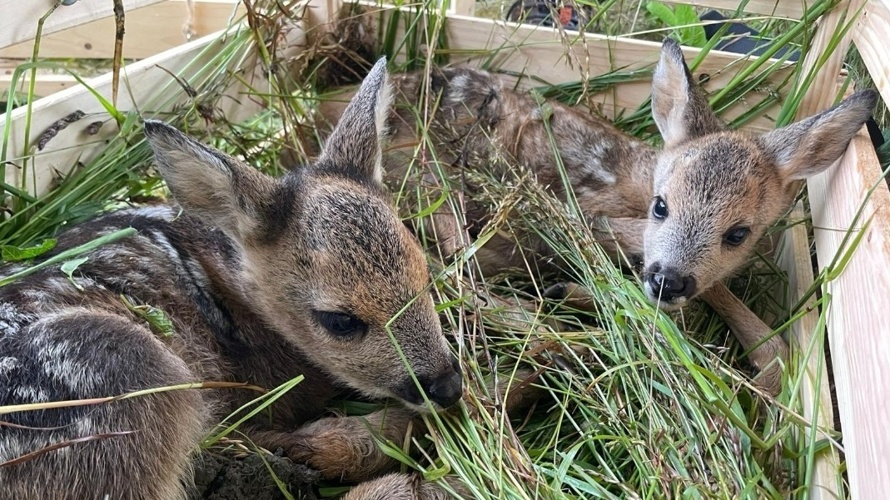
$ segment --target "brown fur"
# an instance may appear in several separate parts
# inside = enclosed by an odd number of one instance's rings
[[[441,328],[429,291],[430,281],[422,248],[398,217],[381,185],[379,132],[390,100],[384,61],[365,79],[318,162],[275,180],[158,122],[147,122],[145,130],[160,170],[184,212],[173,206],[123,210],[90,221],[61,234],[54,254],[124,227],[135,227],[139,234],[89,252],[70,280],[53,265],[0,290],[0,406],[110,396],[134,391],[203,380],[245,382],[271,389],[301,374],[306,379],[273,405],[271,419],[266,413],[239,429],[256,443],[269,449],[284,448],[290,457],[316,467],[325,478],[361,481],[389,471],[395,463],[375,446],[374,433],[399,441],[416,413],[450,406],[461,397],[462,378]],[[189,478],[189,456],[210,424],[257,396],[249,390],[173,391],[91,407],[9,413],[0,429],[0,464],[67,440],[124,431],[133,433],[75,444],[0,469],[3,495],[13,498],[181,498]],[[320,418],[330,398],[345,387],[371,399],[394,398],[405,405],[362,417]],[[131,304],[154,306],[166,312],[176,331],[162,337],[122,302],[121,295]],[[20,266],[3,268],[4,276],[17,271]]]
[[[678,308],[700,295],[724,315],[745,348],[752,348],[773,331],[725,289],[722,281],[746,263],[766,229],[789,209],[800,180],[825,170],[842,155],[849,141],[864,123],[875,103],[875,94],[867,90],[816,116],[760,136],[727,130],[710,108],[706,98],[693,81],[678,44],[667,39],[653,77],[653,116],[666,145],[659,151],[585,111],[553,102],[539,103],[530,95],[517,93],[486,72],[465,68],[435,70],[428,76],[418,72],[395,77],[397,103],[390,121],[394,137],[387,158],[388,179],[398,186],[403,180],[406,157],[412,157],[417,143],[415,109],[420,109],[423,122],[428,123],[440,160],[455,179],[463,168],[493,168],[505,164],[522,164],[557,195],[566,196],[547,129],[551,129],[558,155],[579,205],[606,250],[616,255],[617,249],[644,262],[643,280],[648,297],[666,310]],[[495,236],[475,253],[477,263],[487,274],[511,267],[522,267],[530,254],[553,259],[545,243],[526,233],[515,236],[527,248],[516,252],[515,239]],[[472,239],[466,230],[484,223],[489,215],[485,207],[468,200],[461,214],[444,207],[435,216],[431,230],[444,254],[454,253]],[[761,380],[769,391],[777,392],[780,367],[775,358],[785,359],[787,348],[781,339],[772,339],[755,349],[750,358],[759,369],[771,367]],[[337,105],[322,106],[322,113],[329,119],[340,114]],[[653,214],[659,199],[665,202],[666,217],[660,219]],[[434,186],[438,175],[429,172],[421,182]],[[729,243],[732,236],[741,236],[737,244]]]

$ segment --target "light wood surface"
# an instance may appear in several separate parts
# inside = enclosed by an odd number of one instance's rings
[[[806,2],[799,0],[750,0],[744,7],[744,11],[751,14],[758,14],[796,19],[802,18],[805,10]],[[741,2],[737,0],[691,0],[677,1],[669,0],[665,3],[680,3],[734,12],[739,8]]]
[[[140,59],[154,55],[187,42],[182,29],[187,10],[185,0],[169,0],[130,10],[126,14],[123,53],[125,59]],[[86,58],[109,59],[113,58],[115,35],[115,23],[113,17],[107,17],[69,28],[41,38],[40,58]],[[225,29],[231,17],[237,20],[247,11],[237,0],[194,0],[194,29],[199,37]],[[33,39],[0,50],[0,58],[30,58],[33,50]]]
[[[450,15],[445,27],[447,33],[449,58],[453,64],[467,64],[477,66],[486,62],[503,72],[536,76],[535,80],[524,78],[518,81],[520,87],[575,82],[614,71],[635,70],[653,67],[660,54],[660,43],[613,37],[589,33],[566,32],[573,42],[570,49],[566,49],[565,42],[555,29],[456,15]],[[608,91],[594,96],[591,101],[606,117],[613,118],[617,112],[635,109],[649,98],[652,83],[645,81],[623,83]],[[747,65],[745,56],[712,50],[694,72],[697,79],[708,77],[707,89],[719,89]],[[763,95],[752,91],[748,97],[726,113],[723,118],[731,119],[740,115],[762,99]],[[755,119],[745,127],[749,130],[759,132],[773,130],[775,116],[769,113],[765,116]],[[359,1],[359,4],[368,6],[373,15],[386,15],[393,7],[376,8],[372,2]],[[791,65],[773,75],[769,81],[775,82],[784,79]],[[698,49],[684,48],[687,60],[691,61],[698,53]],[[507,80],[516,80],[508,75]]]
[[[45,15],[57,0],[0,0],[0,36],[0,49],[35,37],[38,19]],[[101,18],[112,16],[113,4],[110,0],[80,0],[69,6],[61,6],[49,17],[44,25],[43,31],[44,35],[89,22]],[[123,0],[124,10],[128,12],[138,7],[154,4],[164,0]]]
[[[51,184],[59,172],[67,172],[76,161],[85,162],[90,160],[107,140],[117,133],[116,125],[95,97],[84,86],[75,86],[34,102],[31,126],[31,144],[24,145],[26,107],[14,109],[9,115],[10,149],[7,153],[7,161],[16,166],[22,165],[25,156],[34,153],[33,158],[29,158],[27,172],[7,165],[5,182],[20,187],[24,175],[30,193],[42,194]],[[174,105],[186,101],[183,90],[162,67],[186,79],[195,69],[206,65],[213,55],[225,47],[219,40],[220,34],[212,34],[158,55],[127,66],[121,73],[121,90],[118,105],[120,111],[138,110],[146,117],[169,111]],[[233,121],[255,114],[260,108],[256,102],[242,95],[243,87],[233,87],[226,92],[235,99],[220,99],[221,110]],[[70,125],[49,142],[43,151],[33,151],[33,145],[38,135],[55,122],[77,110],[84,112],[86,116],[82,120]],[[89,85],[106,98],[110,98],[112,83],[111,73],[87,81]],[[97,135],[85,136],[84,129],[89,123],[101,120],[106,122]],[[5,133],[7,116],[3,113],[0,117],[0,137]]]
[[[890,63],[887,56],[888,36],[890,36],[890,0],[868,0],[852,34],[853,40],[876,86],[885,102],[890,102]]]
[[[797,439],[807,443],[814,433],[816,442],[828,437],[835,425],[827,365],[822,354],[827,337],[818,335],[819,310],[815,306],[815,297],[810,297],[802,307],[808,312],[791,326],[789,341],[792,353],[792,361],[798,363],[792,372],[802,377],[798,392],[802,415],[812,426]],[[792,307],[801,299],[813,283],[814,277],[810,256],[810,245],[806,224],[795,224],[783,233],[776,265],[787,272],[788,284],[787,306]],[[815,455],[812,474],[806,497],[813,500],[831,500],[843,497],[839,471],[840,457],[836,447],[829,446]],[[803,221],[805,213],[802,203],[798,203],[789,215],[789,222]]]
[[[890,310],[890,196],[869,138],[864,129],[854,140],[838,166],[808,182],[817,253],[820,267],[828,266],[833,258],[842,252],[841,243],[848,228],[866,231],[843,273],[824,288],[832,297],[827,319],[837,397],[842,427],[851,499],[881,499],[890,489],[890,434],[887,430],[887,400],[890,394],[890,328],[882,314]],[[863,218],[853,225],[854,217],[864,199]],[[878,188],[868,197],[868,191],[877,184]]]

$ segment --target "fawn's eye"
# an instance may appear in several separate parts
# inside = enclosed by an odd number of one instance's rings
[[[668,211],[666,203],[661,196],[656,196],[652,208],[652,215],[657,219],[663,219],[667,217]]]
[[[362,335],[367,332],[368,325],[361,320],[349,314],[338,312],[316,311],[314,313],[316,321],[331,334],[338,337],[349,337]]]
[[[731,229],[725,233],[723,239],[725,243],[731,246],[737,246],[744,242],[744,241],[750,233],[750,229],[746,227],[738,227]]]

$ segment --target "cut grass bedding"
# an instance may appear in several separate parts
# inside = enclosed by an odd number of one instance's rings
[[[446,262],[431,256],[436,296],[445,327],[464,368],[467,394],[458,411],[427,417],[428,433],[408,443],[380,443],[409,470],[420,470],[428,480],[457,481],[477,498],[747,498],[807,496],[816,453],[832,445],[801,417],[800,376],[793,361],[786,371],[785,392],[775,400],[759,393],[748,382],[744,354],[721,320],[704,306],[694,305],[672,318],[648,303],[635,276],[605,257],[575,206],[557,200],[521,169],[511,165],[509,178],[470,173],[495,214],[474,243]],[[361,67],[380,55],[390,55],[394,71],[447,63],[450,55],[442,32],[443,9],[427,3],[411,6],[420,17],[402,16],[376,26],[344,23],[363,37],[325,38],[297,58],[304,68],[298,75],[273,71],[270,88],[251,89],[252,97],[266,101],[268,110],[244,123],[231,123],[212,110],[258,40],[275,40],[285,18],[272,2],[258,2],[256,12],[269,12],[229,39],[226,51],[183,78],[192,93],[167,120],[271,174],[309,160],[321,137],[312,125],[321,83],[353,81]],[[114,207],[164,198],[166,191],[151,167],[150,153],[142,138],[139,116],[132,110],[119,110],[120,133],[92,160],[69,170],[51,191],[37,198],[27,195],[28,185],[5,186],[5,215],[0,226],[0,243],[11,251],[43,242],[67,226]],[[542,236],[566,262],[561,274],[483,276],[473,266],[473,252],[494,233],[509,234],[518,226]],[[754,267],[735,281],[755,309],[780,323],[798,312],[770,293],[785,282],[769,259],[756,259]],[[813,2],[803,22],[759,18],[759,29],[776,37],[775,49],[785,46],[806,50],[815,18],[837,2]],[[733,124],[737,126],[779,102],[778,125],[789,123],[810,78],[795,72],[767,92],[769,98]],[[586,94],[648,77],[647,71],[615,72],[578,83],[536,88],[541,95],[581,104]],[[768,85],[764,77],[780,66],[761,57],[761,76],[743,75],[710,97],[719,111]],[[543,390],[541,400],[520,415],[506,416],[501,395],[488,390],[493,380],[519,390],[530,384]],[[453,190],[426,196],[395,192],[405,219],[426,218],[441,202],[461,206]],[[592,292],[596,308],[587,312],[544,296],[549,285],[569,280]],[[598,2],[597,27],[623,27],[640,2]],[[647,105],[621,114],[616,124],[629,132],[657,143]],[[429,170],[438,158],[421,126],[415,168]],[[184,90],[184,82],[144,97],[143,111],[164,99],[177,98],[170,89]],[[275,52],[264,49],[260,61],[267,69],[295,63],[274,60]],[[234,431],[239,416],[215,430],[211,441]],[[808,356],[822,357],[823,325]],[[368,411],[367,404],[343,402],[344,412]],[[9,138],[4,136],[3,161],[20,166],[25,158],[5,158]],[[334,485],[327,493],[343,491]]]

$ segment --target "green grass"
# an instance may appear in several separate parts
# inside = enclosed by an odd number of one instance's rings
[[[391,453],[433,481],[446,477],[482,498],[653,498],[662,497],[717,498],[806,497],[815,455],[827,445],[800,416],[802,402],[794,390],[803,376],[790,364],[785,382],[786,391],[775,401],[763,397],[746,382],[744,354],[719,319],[703,306],[693,306],[673,318],[657,310],[645,299],[636,277],[615,266],[599,249],[575,206],[557,200],[520,169],[510,165],[511,177],[494,177],[481,170],[468,173],[482,189],[478,199],[494,208],[494,215],[475,243],[448,266],[431,259],[440,310],[464,369],[469,392],[458,412],[428,417],[429,431],[407,454],[391,443]],[[246,123],[229,123],[223,116],[204,121],[248,53],[256,50],[255,41],[275,38],[275,23],[261,23],[259,37],[247,30],[230,37],[225,51],[188,73],[195,94],[166,119],[271,174],[284,172],[281,151],[288,151],[288,164],[309,161],[321,136],[312,126],[318,95],[314,83],[345,60],[403,53],[393,70],[417,69],[448,62],[451,57],[442,29],[442,10],[429,4],[415,4],[414,15],[395,16],[376,26],[378,44],[368,53],[329,45],[312,47],[304,58],[307,69],[297,76],[275,72],[270,87],[251,89],[252,95],[267,102],[268,109]],[[124,204],[165,197],[163,185],[154,173],[136,113],[117,109],[120,115],[119,133],[94,158],[70,170],[51,191],[36,198],[26,195],[29,185],[7,186],[4,196],[7,212],[0,226],[0,245],[18,248],[41,243],[66,226]],[[473,271],[473,251],[495,233],[509,233],[518,228],[540,235],[567,261],[563,276],[485,276]],[[779,82],[766,82],[778,67],[763,57],[752,65],[758,71],[742,75],[710,96],[715,109],[722,111],[767,86],[766,99],[733,124],[739,126],[776,103],[778,123],[789,123],[809,79],[795,71]],[[673,30],[651,17],[642,2],[594,1],[598,13],[593,26],[604,33],[658,39]],[[785,284],[783,275],[765,259],[757,259],[734,283],[758,312],[783,322],[798,312],[768,292]],[[593,75],[590,81],[548,86],[539,79],[537,93],[566,102],[584,102],[584,95],[649,78],[646,70]],[[758,17],[756,26],[786,46],[807,49],[815,17],[836,2],[812,2],[804,23]],[[500,395],[488,391],[493,377],[517,386],[529,383],[544,389],[544,396],[528,414],[506,417]],[[570,280],[585,286],[595,297],[596,311],[580,311],[542,297],[551,280]],[[440,193],[395,192],[405,219],[427,217],[437,203],[459,204],[451,191]],[[656,143],[647,102],[638,109],[625,111],[616,122],[622,129]],[[167,100],[180,97],[185,90],[173,83],[140,103],[146,117]],[[429,169],[439,156],[422,127],[416,169]],[[823,359],[824,323],[820,323],[814,346],[804,355]],[[841,257],[817,280],[813,291],[832,278],[845,262]],[[287,64],[264,50],[260,57],[266,67]],[[3,136],[3,162],[26,163],[24,158],[7,158],[9,136]],[[502,8],[490,3],[479,10],[501,18]],[[235,430],[227,424],[211,440]],[[344,402],[344,408],[368,408]]]

